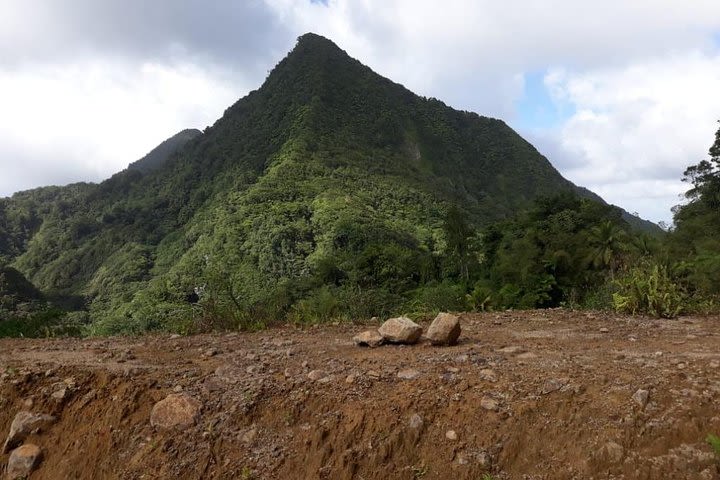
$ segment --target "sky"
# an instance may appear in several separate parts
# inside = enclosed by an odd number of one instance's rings
[[[101,180],[126,167],[178,130],[211,126],[230,104],[260,86],[270,70],[292,49],[299,35],[311,31],[328,37],[355,58],[420,95],[439,98],[452,107],[502,119],[537,147],[565,177],[600,194],[606,200],[652,221],[672,222],[671,207],[681,202],[688,185],[680,182],[684,168],[706,157],[720,118],[720,2],[716,0],[607,0],[600,2],[569,0],[247,0],[0,0],[0,196],[39,186]]]

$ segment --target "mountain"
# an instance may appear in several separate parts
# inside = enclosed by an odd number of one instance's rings
[[[0,254],[45,293],[84,299],[99,332],[136,331],[166,326],[168,322],[226,321],[250,323],[282,314],[301,317],[309,310],[331,313],[342,305],[352,305],[355,317],[391,311],[409,290],[442,277],[441,259],[450,249],[443,225],[450,207],[459,206],[467,221],[478,227],[514,215],[538,197],[565,191],[592,196],[563,178],[547,159],[502,121],[450,108],[435,98],[426,99],[373,72],[325,38],[307,33],[269,75],[262,86],[228,108],[217,122],[200,135],[196,129],[179,133],[124,171],[99,184],[79,184],[33,190],[0,200]]]
[[[185,129],[164,141],[139,160],[132,163],[128,166],[128,170],[137,170],[143,173],[147,173],[151,171],[156,170],[163,166],[166,161],[173,155],[179,151],[189,141],[202,134],[201,130],[193,129]]]

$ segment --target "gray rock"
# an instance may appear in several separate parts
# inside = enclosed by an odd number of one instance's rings
[[[376,330],[370,330],[360,333],[353,337],[353,341],[356,345],[361,346],[365,346],[373,348],[379,346],[383,344],[384,340],[383,336]]]
[[[632,399],[642,410],[647,405],[649,398],[649,390],[639,389],[632,395]]]
[[[414,369],[405,369],[398,372],[397,375],[398,378],[406,380],[411,380],[417,378],[420,374],[420,372]]]
[[[460,318],[455,315],[447,313],[439,313],[431,324],[427,332],[426,336],[433,345],[454,345],[456,344],[461,332]]]
[[[457,433],[453,430],[448,430],[445,435],[448,440],[452,441],[456,441],[458,438],[458,437]]]
[[[542,394],[548,394],[559,390],[567,384],[567,380],[563,379],[547,379],[543,384],[541,391]]]
[[[152,426],[164,429],[169,429],[177,427],[183,428],[191,426],[195,424],[199,415],[201,404],[195,399],[185,394],[170,394],[163,400],[155,404],[151,412],[150,422]]]
[[[497,411],[498,409],[498,402],[491,398],[487,397],[483,397],[480,403],[481,407],[487,410],[493,411]]]
[[[410,319],[406,317],[399,317],[397,318],[392,318],[383,323],[378,330],[379,334],[388,342],[406,344],[414,344],[419,340],[422,333],[422,328]]]
[[[322,379],[327,377],[327,373],[321,370],[313,370],[307,374],[308,379],[312,381],[317,381],[322,380]]]
[[[9,458],[6,473],[7,479],[12,480],[25,479],[35,470],[42,460],[42,451],[38,446],[31,444],[26,444],[12,451]]]
[[[424,423],[424,422],[421,416],[417,414],[414,414],[410,417],[409,422],[409,426],[414,429],[418,429],[422,427]]]
[[[55,422],[56,418],[52,416],[43,414],[38,414],[26,411],[20,411],[14,418],[11,424],[10,431],[3,447],[2,453],[7,453],[14,448],[22,443],[24,439],[33,432],[47,428]]]

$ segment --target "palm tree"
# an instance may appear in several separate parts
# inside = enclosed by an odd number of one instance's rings
[[[595,226],[590,230],[589,241],[591,248],[589,259],[590,264],[595,268],[604,269],[609,269],[611,280],[614,280],[614,274],[620,264],[621,256],[625,249],[625,244],[627,237],[626,232],[616,224],[608,220],[600,224]]]

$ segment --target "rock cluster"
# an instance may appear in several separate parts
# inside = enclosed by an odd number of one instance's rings
[[[357,346],[377,347],[386,343],[411,345],[417,343],[422,335],[422,327],[407,317],[388,318],[377,330],[370,330],[362,332],[353,337],[353,341]],[[434,345],[456,345],[461,332],[460,319],[455,315],[448,313],[440,313],[433,321],[427,331],[426,338]]]
[[[42,449],[34,444],[22,444],[29,435],[39,433],[46,429],[56,421],[55,417],[48,415],[35,413],[27,411],[22,411],[17,413],[11,424],[10,431],[3,445],[2,453],[10,453],[6,473],[6,478],[14,480],[28,477],[38,466],[42,460]]]

